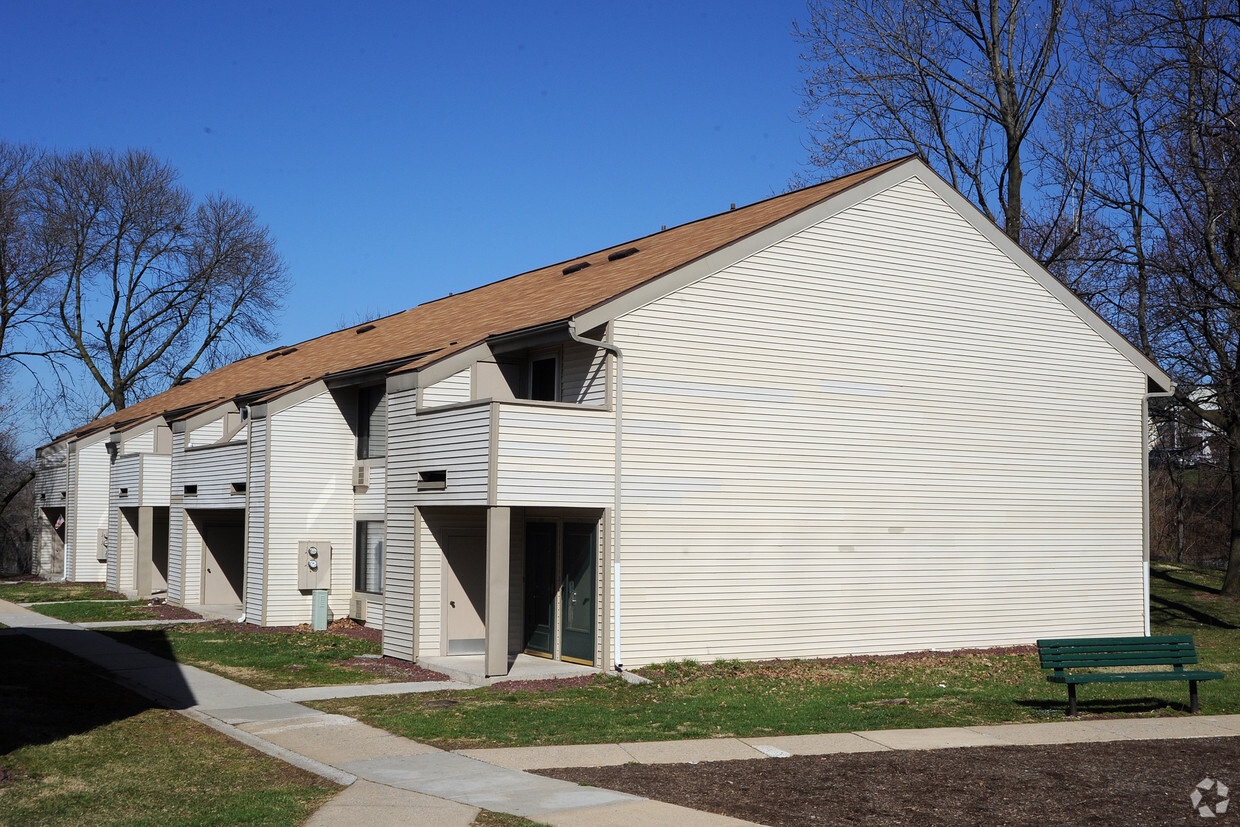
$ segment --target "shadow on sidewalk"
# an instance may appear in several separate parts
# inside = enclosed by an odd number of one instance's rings
[[[0,634],[0,757],[22,746],[55,742],[137,714],[152,708],[183,708],[194,704],[192,692],[172,662],[165,668],[153,661],[161,703],[149,700],[113,682],[104,670],[53,645],[62,635],[68,647],[83,652],[83,644],[103,648],[120,645],[94,634],[87,642],[80,630],[40,629],[32,635],[16,633]],[[143,668],[143,659],[151,656],[133,653],[129,663],[117,662],[119,667]],[[171,646],[166,646],[165,659],[172,660]],[[149,681],[151,670],[144,671],[144,681]]]

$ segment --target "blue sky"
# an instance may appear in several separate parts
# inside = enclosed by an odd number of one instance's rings
[[[72,2],[0,0],[5,49],[0,64],[0,137],[56,149],[144,146],[176,165],[194,194],[222,191],[252,205],[277,238],[294,284],[282,319],[280,342],[292,342],[589,251],[769,196],[803,168],[805,126],[796,120],[799,48],[790,31],[804,0],[625,3]]]

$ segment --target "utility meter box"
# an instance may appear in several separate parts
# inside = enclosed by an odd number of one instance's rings
[[[321,590],[330,591],[331,583],[331,543],[327,541],[299,541],[299,562],[298,589],[303,590]]]

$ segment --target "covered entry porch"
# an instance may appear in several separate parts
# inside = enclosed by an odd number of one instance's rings
[[[419,507],[420,534],[418,592],[418,661],[449,671],[480,672],[484,678],[527,672],[559,677],[605,667],[607,660],[605,565],[605,509],[509,507]]]

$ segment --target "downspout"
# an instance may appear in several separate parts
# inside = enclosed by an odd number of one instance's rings
[[[1150,601],[1150,500],[1149,496],[1150,478],[1149,458],[1150,454],[1150,432],[1149,399],[1154,398],[1165,398],[1174,396],[1176,384],[1172,383],[1168,391],[1151,391],[1144,394],[1142,401],[1142,482],[1143,504],[1143,546],[1144,570],[1143,595],[1144,635],[1149,636],[1151,632]]]
[[[613,574],[612,597],[614,609],[613,634],[613,651],[614,667],[617,672],[623,672],[621,652],[621,534],[622,492],[621,488],[622,474],[623,420],[622,416],[623,404],[623,354],[620,348],[608,342],[583,338],[577,333],[575,320],[569,319],[568,332],[573,341],[609,352],[614,355],[616,367],[615,400],[615,470],[613,520]]]

